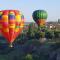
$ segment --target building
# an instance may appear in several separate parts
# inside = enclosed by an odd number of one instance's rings
[[[55,28],[59,30],[60,30],[60,23],[56,22],[47,22],[46,24],[48,28],[53,27],[51,28]]]

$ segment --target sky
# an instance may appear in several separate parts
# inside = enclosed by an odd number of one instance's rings
[[[20,11],[21,11],[25,18],[25,22],[34,22],[33,17],[32,19],[32,15],[33,11],[38,10],[46,10],[48,14],[48,17],[46,21],[58,21],[58,20],[60,17],[60,0],[0,0],[0,10],[11,9],[16,9]]]

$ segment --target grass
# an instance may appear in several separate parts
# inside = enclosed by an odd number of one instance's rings
[[[31,44],[33,44],[34,46],[37,47],[37,48],[40,47],[40,43],[39,40],[35,40],[36,39],[29,40],[23,44],[23,48],[21,44],[17,44],[17,45],[15,45],[13,49],[11,49],[6,47],[6,48],[3,48],[3,50],[0,49],[0,52],[2,52],[2,53],[0,53],[0,60],[13,60],[13,59],[16,59],[16,60],[21,60],[22,58],[24,58],[24,55],[26,52],[24,52],[25,51],[24,49],[26,48],[26,45],[27,47],[30,47]],[[50,46],[50,43],[52,46],[53,44],[55,45],[57,43],[59,44],[60,43],[60,39],[52,39],[52,40],[48,40],[44,43],[45,49],[48,49],[49,46]],[[5,50],[6,50],[6,52],[8,52],[8,53],[5,53]],[[53,46],[53,47],[55,47]],[[4,43],[3,44],[4,44]],[[27,49],[28,50],[28,49]],[[9,52],[8,51],[9,51]],[[38,52],[38,51],[37,51]],[[4,53],[5,53],[5,54]]]

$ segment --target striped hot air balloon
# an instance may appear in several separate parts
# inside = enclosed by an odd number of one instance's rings
[[[24,16],[21,14],[22,13],[17,10],[3,10],[1,11],[0,12],[0,30],[3,36],[7,39],[8,43],[10,43],[11,48],[12,46],[12,44],[17,36],[22,32],[24,25]]]
[[[47,12],[44,10],[35,10],[32,15],[32,16],[34,20],[38,25],[39,27],[40,25],[40,27],[45,25],[45,22],[47,18]]]

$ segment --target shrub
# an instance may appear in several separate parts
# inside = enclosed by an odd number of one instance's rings
[[[32,55],[31,54],[27,54],[25,58],[25,60],[33,60]]]
[[[54,34],[55,38],[59,38],[60,36],[60,31],[54,31]]]
[[[46,31],[45,33],[45,37],[49,39],[52,39],[54,36],[54,32],[52,31]]]
[[[45,37],[45,32],[40,32],[40,37],[43,38]]]

